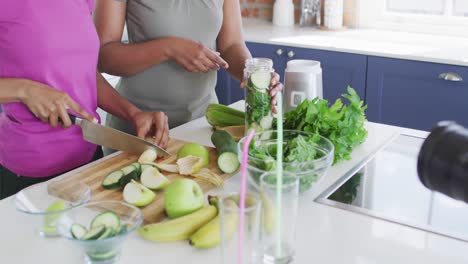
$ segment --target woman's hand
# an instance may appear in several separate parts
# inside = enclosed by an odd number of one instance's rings
[[[72,123],[68,115],[67,109],[72,110],[81,117],[89,121],[97,123],[97,120],[89,113],[80,107],[67,93],[56,90],[46,85],[32,81],[26,81],[24,85],[19,89],[22,89],[20,97],[21,102],[25,104],[33,114],[43,122],[48,123],[54,128],[59,125],[59,118],[61,119],[60,124],[65,128],[71,127]]]
[[[283,90],[283,85],[280,81],[280,77],[278,73],[274,72],[273,74],[272,72],[272,77],[270,85],[270,95],[272,96],[271,101],[272,109],[273,113],[276,113],[276,105],[277,101],[276,99],[276,95]]]
[[[278,73],[274,72],[273,71],[270,84],[269,91],[272,98],[271,97],[272,112],[275,113],[276,113],[276,105],[277,101],[276,99],[276,95],[283,90],[283,85],[280,81],[280,77]],[[241,88],[245,88],[245,83],[243,80],[241,83]]]
[[[228,63],[223,59],[221,57],[219,53],[208,48],[206,48],[203,44],[188,39],[178,38],[170,38],[170,39],[167,51],[167,54],[169,58],[174,60],[181,66],[185,69],[190,72],[201,72],[205,73],[211,70],[217,70],[221,67],[224,68],[228,68]]]
[[[149,137],[152,138],[154,143],[163,148],[167,148],[169,140],[169,131],[168,118],[164,112],[138,112],[133,116],[132,120],[137,133],[138,137],[145,139]]]

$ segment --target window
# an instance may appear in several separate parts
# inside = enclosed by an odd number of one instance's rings
[[[468,0],[361,0],[360,6],[359,25],[365,28],[377,28],[393,30],[401,30],[425,33],[453,35],[460,36],[468,36]]]

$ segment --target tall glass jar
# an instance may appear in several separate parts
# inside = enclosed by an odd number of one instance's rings
[[[245,94],[246,102],[245,106],[246,118],[246,133],[253,128],[256,132],[260,132],[272,129],[273,119],[273,114],[271,110],[271,97],[269,91],[273,70],[273,63],[271,59],[265,58],[254,58],[246,60],[244,72]]]

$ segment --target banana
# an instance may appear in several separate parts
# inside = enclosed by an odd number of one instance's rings
[[[273,230],[275,223],[275,210],[274,206],[272,202],[269,198],[264,192],[260,192],[260,194],[262,202],[262,220],[261,222],[264,228],[267,233],[271,233]]]
[[[217,213],[217,209],[214,205],[209,205],[188,215],[183,216],[175,219],[164,222],[152,224],[147,225],[139,228],[138,231],[139,235],[143,237],[144,239],[152,241],[175,241],[187,239],[195,232],[201,227],[207,223],[215,217]]]
[[[198,248],[208,248],[213,247],[219,244],[221,239],[221,231],[219,215],[202,227],[194,234],[190,238],[189,242],[193,247]],[[231,210],[235,210],[235,212],[227,213],[225,219],[225,232],[226,239],[230,239],[236,230],[238,222],[238,214],[236,210],[237,206],[235,202],[231,200],[227,200],[225,206]]]

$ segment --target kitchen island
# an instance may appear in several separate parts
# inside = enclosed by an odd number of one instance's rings
[[[297,251],[295,263],[359,264],[382,263],[445,263],[455,264],[468,263],[468,243],[416,229],[321,204],[314,201],[315,197],[331,185],[346,172],[351,172],[373,157],[377,151],[383,148],[399,133],[412,134],[416,136],[426,136],[425,132],[411,130],[373,123],[367,123],[369,134],[367,141],[353,152],[351,160],[343,162],[333,167],[314,190],[300,197],[299,213],[297,227]],[[31,220],[16,212],[11,197],[0,201],[0,263],[83,263],[81,252],[65,239],[57,238],[41,238],[32,231]],[[121,263],[220,263],[220,247],[205,250],[198,250],[189,246],[188,242],[154,243],[143,240],[135,233],[130,235],[124,243]],[[170,135],[174,138],[210,145],[211,128],[203,117],[171,130]],[[214,190],[213,192],[231,191],[238,189],[239,174],[226,181],[226,190]],[[244,103],[240,102],[233,106],[241,108]]]

